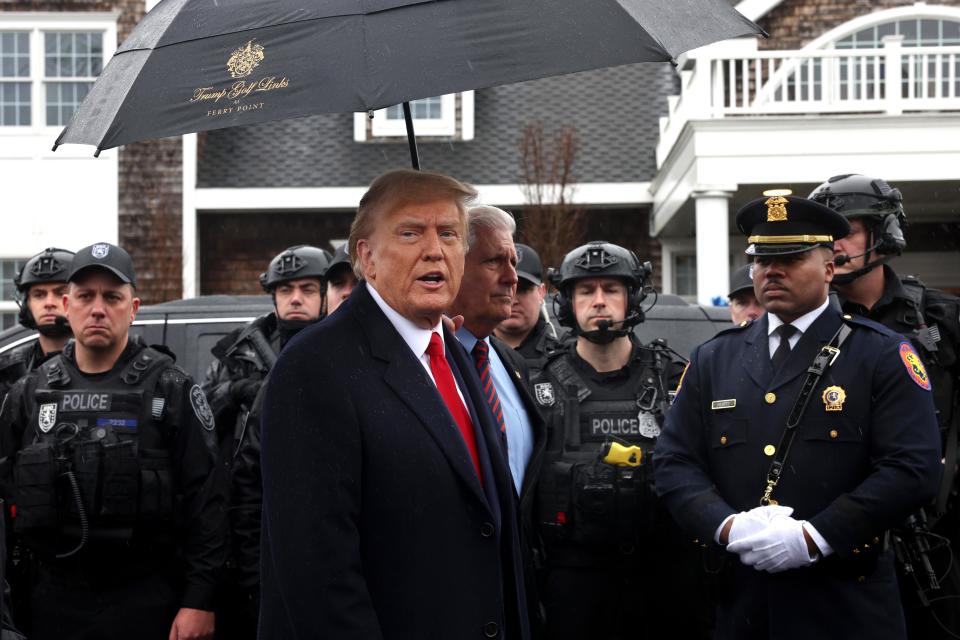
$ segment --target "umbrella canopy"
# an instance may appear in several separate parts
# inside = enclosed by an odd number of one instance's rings
[[[55,144],[82,143],[105,149],[144,139],[323,113],[368,111],[425,97],[629,63],[672,60],[682,52],[723,39],[763,32],[722,0],[164,0],[141,21],[111,60]]]

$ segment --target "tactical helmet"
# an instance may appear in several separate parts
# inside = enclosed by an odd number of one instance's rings
[[[259,280],[264,290],[271,293],[281,283],[297,279],[315,277],[325,283],[325,277],[330,261],[329,254],[320,248],[307,245],[298,245],[285,250],[273,258],[269,264],[266,272],[261,274]]]
[[[846,174],[832,177],[810,193],[809,199],[829,207],[848,218],[869,218],[871,237],[867,246],[878,254],[890,254],[899,255],[907,245],[902,230],[907,222],[900,191],[881,179],[877,179],[857,174]]]
[[[57,248],[47,248],[42,252],[30,258],[12,279],[16,289],[15,299],[20,309],[18,319],[23,326],[33,329],[37,329],[36,323],[25,301],[29,289],[33,284],[52,282],[67,282],[71,270],[74,253],[68,250]]]
[[[648,292],[647,281],[653,270],[649,262],[641,262],[634,252],[614,244],[602,241],[593,241],[566,254],[558,270],[551,270],[549,275],[550,283],[559,290],[554,300],[555,311],[560,324],[571,328],[575,334],[584,334],[577,321],[573,307],[572,285],[577,280],[586,278],[607,277],[620,279],[627,285],[628,294],[626,316],[617,335],[625,335],[630,328],[643,321],[644,315],[641,305]]]

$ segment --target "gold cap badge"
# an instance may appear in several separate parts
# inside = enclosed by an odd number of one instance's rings
[[[789,201],[785,198],[781,196],[775,196],[766,200],[765,203],[768,207],[767,212],[767,222],[773,222],[786,221],[788,218],[786,206]]]
[[[232,52],[226,64],[232,78],[242,78],[250,75],[264,58],[264,47],[250,40],[243,46]]]

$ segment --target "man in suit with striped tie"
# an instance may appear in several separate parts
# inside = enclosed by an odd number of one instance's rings
[[[470,354],[480,377],[482,389],[495,421],[502,434],[502,445],[507,457],[520,507],[525,538],[526,566],[529,582],[533,583],[532,542],[532,514],[534,489],[545,443],[545,425],[528,388],[529,379],[527,367],[523,357],[493,335],[494,328],[510,315],[518,280],[516,268],[518,259],[512,236],[516,229],[515,221],[509,213],[492,206],[475,206],[468,211],[468,252],[465,259],[464,277],[458,294],[450,310],[450,315],[463,315],[463,325],[456,334],[459,341]]]

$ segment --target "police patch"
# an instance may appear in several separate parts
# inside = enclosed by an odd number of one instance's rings
[[[97,259],[102,259],[106,258],[109,252],[109,245],[105,243],[98,243],[91,247],[91,256]]]
[[[535,396],[539,404],[546,406],[553,406],[556,400],[553,388],[551,383],[547,382],[534,385]]]
[[[917,385],[926,390],[931,390],[931,386],[928,375],[922,362],[910,343],[905,341],[900,344],[899,349],[899,354],[904,364],[909,376]]]
[[[38,421],[38,425],[42,432],[45,433],[49,432],[54,426],[56,422],[57,412],[57,403],[48,403],[46,404],[42,404],[39,408]]]
[[[200,386],[195,384],[190,388],[190,402],[196,416],[206,430],[213,431],[215,427],[214,417],[204,394]]]

